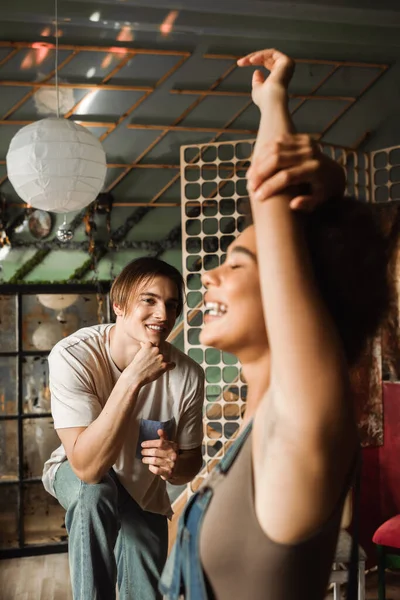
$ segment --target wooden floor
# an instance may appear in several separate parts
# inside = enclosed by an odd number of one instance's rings
[[[66,554],[6,560],[0,561],[0,600],[72,600],[71,588],[69,578],[68,558]],[[400,600],[400,573],[387,573],[387,600]],[[366,600],[377,600],[377,572],[371,572],[366,579],[367,587]],[[328,595],[327,600],[332,597]]]
[[[0,561],[0,600],[72,600],[72,596],[69,575],[68,557],[66,553],[6,560]]]

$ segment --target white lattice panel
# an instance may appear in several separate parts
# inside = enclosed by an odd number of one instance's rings
[[[346,190],[346,195],[362,200],[370,202],[372,200],[371,195],[370,160],[370,154],[343,147],[326,144],[321,145],[323,152],[342,165],[346,173],[346,179],[347,183]]]
[[[244,227],[248,203],[246,183],[246,171],[249,166],[254,140],[231,142],[185,146],[181,148],[181,162],[183,273],[187,290],[187,302],[184,309],[185,348],[189,356],[201,364],[205,371],[206,379],[204,415],[204,459],[208,470],[214,463],[214,458],[218,459],[223,456],[226,442],[236,435],[241,423],[247,391],[246,384],[241,378],[240,365],[235,356],[202,346],[199,339],[204,316],[203,297],[204,289],[201,282],[201,274],[220,265],[225,260],[227,247]],[[363,200],[370,200],[369,155],[336,146],[324,145],[323,151],[342,164],[346,172],[348,184],[347,193]]]
[[[371,176],[374,201],[379,203],[396,200],[400,200],[400,146],[396,146],[375,151],[371,153]]]

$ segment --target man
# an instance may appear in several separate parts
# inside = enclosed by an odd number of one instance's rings
[[[161,597],[157,591],[158,580],[167,556],[168,534],[167,519],[172,513],[165,482],[180,485],[189,482],[201,468],[202,416],[204,374],[200,366],[166,341],[183,306],[183,278],[173,266],[154,258],[140,258],[127,265],[113,283],[110,295],[117,323],[84,328],[59,342],[49,356],[51,401],[54,424],[62,444],[45,464],[43,482],[47,491],[54,495],[66,510],[66,525],[69,536],[69,557],[74,600],[112,600],[115,596],[115,583],[117,578],[121,600],[150,600]]]

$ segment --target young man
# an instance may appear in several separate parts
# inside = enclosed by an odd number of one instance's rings
[[[183,278],[173,266],[154,258],[140,258],[127,265],[113,283],[110,295],[117,323],[84,328],[59,342],[49,355],[51,401],[54,424],[62,444],[45,464],[43,482],[47,491],[54,495],[66,510],[66,525],[69,536],[69,558],[74,600],[110,600],[114,599],[117,578],[120,600],[151,600],[160,597],[156,587],[167,555],[167,519],[172,513],[165,482],[180,485],[189,482],[201,468],[202,417],[204,375],[200,366],[166,341],[183,306]]]

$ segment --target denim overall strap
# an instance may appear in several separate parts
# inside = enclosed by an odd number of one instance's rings
[[[191,497],[179,521],[178,530],[175,544],[172,550],[161,578],[159,588],[167,600],[179,600],[180,596],[184,595],[185,600],[207,600],[208,596],[206,584],[200,558],[200,535],[202,523],[213,494],[213,487],[219,479],[223,479],[235,460],[240,450],[251,432],[252,422],[250,422],[235,441],[221,461],[217,465],[203,483],[198,492]]]
[[[178,600],[183,594],[186,600],[207,600],[205,589],[200,562],[196,564],[198,557],[198,539],[193,534],[201,525],[202,520],[212,496],[212,491],[205,488],[192,496],[188,502],[179,520],[175,543],[169,556],[159,584],[159,590],[167,600]],[[196,595],[191,591],[195,585],[197,590]],[[191,515],[190,524],[188,521]]]
[[[246,426],[238,437],[228,450],[225,455],[221,460],[216,467],[219,471],[223,473],[227,473],[235,460],[237,456],[247,439],[252,429],[253,421],[251,420]]]

